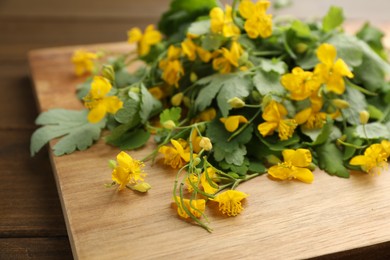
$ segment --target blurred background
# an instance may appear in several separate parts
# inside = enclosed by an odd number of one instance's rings
[[[29,74],[27,55],[29,50],[58,46],[127,41],[126,31],[132,27],[137,26],[143,28],[148,24],[157,22],[161,13],[168,9],[170,0],[14,0],[0,0],[0,172],[0,259],[71,259],[72,255],[62,212],[47,151],[42,151],[35,157],[31,159],[28,149],[31,135],[36,127],[34,121],[38,113]],[[331,5],[341,6],[348,21],[356,26],[369,19],[375,25],[390,31],[390,0],[294,0],[290,7],[272,13],[279,15],[291,15],[304,18],[322,17]],[[390,248],[388,244],[374,249],[376,253]],[[283,4],[288,0],[276,0]],[[221,1],[226,3],[231,1]]]

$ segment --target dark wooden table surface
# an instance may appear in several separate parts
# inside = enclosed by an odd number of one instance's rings
[[[72,253],[47,151],[43,151],[33,158],[30,158],[29,149],[30,137],[35,128],[34,120],[38,114],[29,75],[27,56],[29,50],[48,47],[122,41],[126,41],[126,31],[133,26],[145,27],[147,24],[157,22],[160,13],[167,9],[169,0],[144,0],[140,1],[128,0],[105,1],[91,0],[69,0],[65,1],[51,0],[0,0],[0,164],[0,259],[72,259]],[[390,242],[378,245],[323,257],[327,259],[381,259],[390,258]]]

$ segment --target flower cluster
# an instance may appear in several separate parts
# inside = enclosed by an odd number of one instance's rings
[[[91,52],[77,51],[72,58],[77,75],[88,73],[93,74],[80,87],[78,93],[89,112],[84,124],[86,135],[93,135],[97,122],[111,131],[104,139],[122,150],[139,148],[153,136],[158,147],[142,160],[137,161],[124,152],[118,153],[117,162],[111,161],[113,184],[139,191],[147,191],[151,186],[144,182],[143,162],[158,160],[177,171],[172,197],[181,218],[190,219],[210,231],[205,219],[207,205],[218,204],[219,211],[228,216],[236,216],[243,211],[242,201],[249,195],[236,189],[241,183],[266,173],[273,181],[298,181],[311,184],[315,178],[314,169],[318,168],[333,175],[348,179],[351,170],[373,173],[387,167],[387,159],[390,155],[390,111],[389,64],[376,29],[366,24],[356,35],[347,35],[341,29],[343,18],[342,10],[334,7],[321,22],[305,22],[294,18],[276,20],[267,11],[271,2],[260,0],[255,3],[249,0],[233,1],[233,5],[223,8],[211,0],[192,5],[185,13],[174,5],[162,18],[157,29],[151,24],[144,31],[135,27],[128,32],[128,42],[136,45],[134,51],[115,57],[106,57],[107,63],[101,68],[97,62],[102,56]],[[130,74],[126,67],[135,60],[142,60],[145,66]]]

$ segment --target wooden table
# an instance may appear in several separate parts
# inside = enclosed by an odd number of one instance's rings
[[[144,26],[157,20],[160,13],[167,8],[169,0],[160,1],[146,0],[138,2],[128,0],[108,1],[84,1],[70,0],[57,3],[47,0],[36,1],[18,0],[0,2],[0,109],[1,113],[0,124],[0,259],[71,259],[72,255],[61,208],[47,152],[42,150],[35,158],[30,158],[28,147],[30,136],[35,128],[34,122],[37,112],[27,65],[27,51],[39,48],[66,45],[121,41],[126,38],[125,32],[132,26]],[[390,257],[390,242],[330,255],[321,258],[330,259],[381,259]]]

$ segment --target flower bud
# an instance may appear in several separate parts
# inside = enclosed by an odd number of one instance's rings
[[[237,97],[235,97],[233,98],[228,100],[229,105],[233,108],[241,108],[245,106],[245,102],[241,99]]]
[[[139,192],[147,192],[150,188],[151,190],[151,185],[146,182],[140,182],[142,183],[138,183],[132,186],[131,187],[132,190],[135,190]]]
[[[251,94],[252,98],[257,102],[260,102],[262,97],[261,97],[260,93],[256,90],[253,90]]]
[[[368,121],[370,116],[369,113],[365,110],[364,110],[360,112],[359,115],[360,123],[363,124],[367,124]]]
[[[332,101],[333,105],[340,109],[344,109],[349,107],[350,105],[347,101],[340,99],[333,99]]]
[[[138,93],[136,94],[140,93],[140,88],[137,86],[132,86],[129,90],[129,92]]]
[[[183,98],[183,102],[185,106],[189,108],[190,106],[191,108],[191,101],[189,97],[185,96]]]
[[[116,161],[114,160],[109,160],[109,166],[111,169],[115,169],[117,165]]]
[[[115,73],[112,65],[104,65],[102,71],[102,76],[106,78],[111,82],[114,82],[115,80]]]
[[[308,45],[304,43],[298,43],[295,47],[296,52],[300,54],[303,53],[308,49]]]
[[[281,163],[281,160],[277,157],[275,155],[269,154],[271,155],[267,155],[266,158],[267,162],[272,165],[278,165],[276,164]]]
[[[176,127],[176,125],[174,121],[172,120],[168,120],[164,122],[162,123],[164,124],[162,124],[164,128],[172,130],[170,129],[172,129]]]
[[[190,80],[192,83],[197,81],[198,77],[196,73],[192,72],[190,74]]]
[[[199,165],[199,164],[201,161],[202,160],[198,157],[196,157],[193,161],[193,165],[195,166]]]
[[[171,98],[171,104],[174,106],[180,106],[181,102],[182,104],[183,97],[183,93],[181,92],[176,94]]]
[[[205,150],[206,151],[210,151],[212,148],[212,144],[210,139],[206,137],[202,137],[199,143],[199,146]]]

